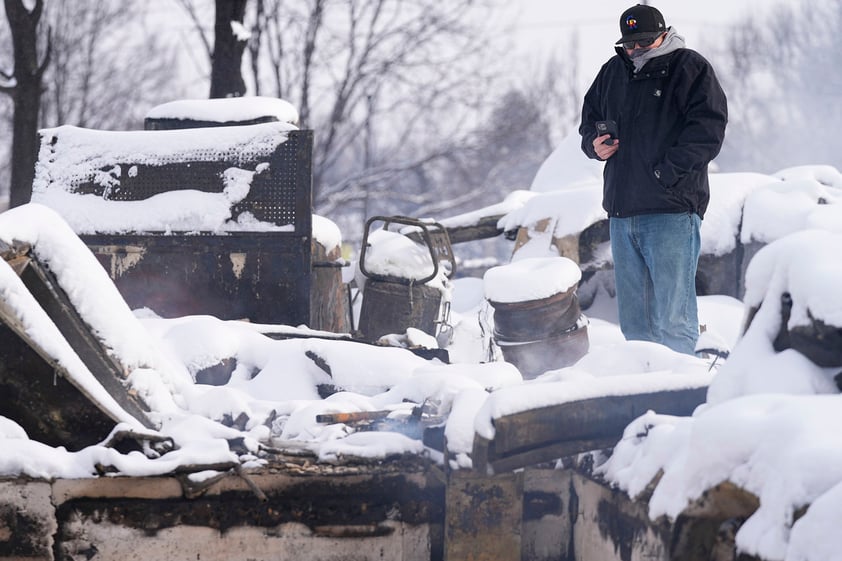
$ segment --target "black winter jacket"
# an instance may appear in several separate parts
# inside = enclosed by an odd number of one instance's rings
[[[705,58],[693,50],[682,48],[648,61],[638,74],[634,74],[632,62],[621,47],[603,67],[585,96],[580,129],[583,150],[591,159],[599,159],[591,143],[596,136],[595,122],[602,120],[615,120],[618,126],[619,150],[605,163],[603,205],[609,216],[624,217],[643,214],[693,211],[703,217],[710,198],[707,165],[720,152],[727,121],[727,101],[713,70]]]

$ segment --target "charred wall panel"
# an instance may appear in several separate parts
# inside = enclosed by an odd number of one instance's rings
[[[115,422],[87,398],[72,384],[57,373],[56,369],[37,353],[6,325],[0,323],[0,415],[13,420],[23,427],[29,437],[50,446],[64,446],[71,450],[76,450],[101,442],[110,434]]]
[[[205,314],[225,319],[247,319],[259,323],[309,324],[311,279],[310,237],[281,232],[220,235],[171,236],[151,235],[102,235],[82,237],[111,276],[120,292],[131,308],[148,307],[164,317]]]
[[[443,484],[421,473],[384,472],[376,467],[350,475],[334,474],[330,476],[252,474],[253,480],[265,496],[260,499],[235,476],[224,479],[204,495],[189,500],[173,494],[150,495],[143,488],[154,484],[155,479],[146,479],[133,486],[131,478],[124,480],[124,492],[116,492],[118,480],[109,482],[99,492],[89,483],[81,493],[65,496],[56,510],[57,525],[57,559],[158,559],[170,561],[201,559],[211,561],[295,559],[305,561],[371,560],[424,561],[442,559],[441,522],[443,518]],[[158,478],[164,484],[168,478]]]

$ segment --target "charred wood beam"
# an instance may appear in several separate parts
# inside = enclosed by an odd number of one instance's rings
[[[450,242],[454,244],[496,237],[504,233],[502,228],[497,225],[499,221],[504,215],[499,215],[480,218],[475,224],[467,226],[447,227],[446,229],[450,238]]]
[[[539,408],[504,416],[494,420],[495,436],[491,440],[475,435],[472,457],[474,470],[481,473],[506,471],[588,451],[612,447],[621,438],[626,425],[650,409],[662,414],[679,415],[690,415],[697,406],[706,400],[707,385],[679,390],[659,391],[631,395],[599,397]]]
[[[503,229],[498,226],[499,221],[504,215],[496,215],[481,218],[471,225],[444,227],[447,233],[451,244],[463,243],[496,237],[504,233]],[[423,240],[420,233],[411,233],[406,236],[421,244]]]

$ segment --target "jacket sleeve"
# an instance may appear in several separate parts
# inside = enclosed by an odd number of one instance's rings
[[[717,155],[723,143],[727,119],[727,100],[711,66],[705,59],[694,61],[687,61],[676,71],[685,73],[681,77],[683,82],[678,91],[679,102],[682,106],[683,118],[680,131],[675,142],[668,148],[662,161],[655,164],[652,170],[657,180],[666,188],[674,187],[686,174],[704,169]]]
[[[604,119],[601,108],[601,82],[604,71],[603,67],[588,90],[584,98],[581,121],[578,133],[582,136],[581,147],[584,153],[590,158],[602,161],[597,155],[593,146],[593,140],[597,137],[595,123]]]

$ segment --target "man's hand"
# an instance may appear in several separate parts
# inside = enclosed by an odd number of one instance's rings
[[[596,153],[600,160],[606,160],[612,156],[617,152],[619,145],[619,139],[614,138],[614,143],[611,145],[605,144],[605,141],[612,137],[607,134],[594,138],[593,146]]]

